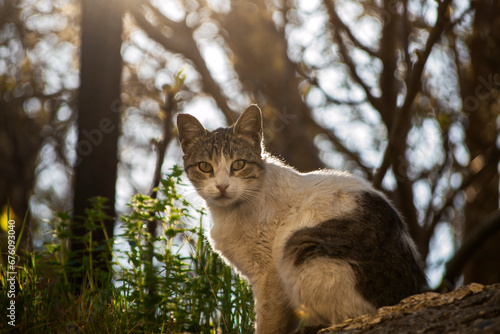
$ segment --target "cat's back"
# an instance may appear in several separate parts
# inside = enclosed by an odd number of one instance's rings
[[[267,203],[283,210],[283,214],[292,219],[301,226],[307,226],[325,220],[345,216],[358,208],[360,196],[365,193],[373,193],[378,194],[367,181],[348,172],[329,169],[325,169],[307,173],[300,173],[276,160],[272,160],[266,164],[266,178],[264,191]]]
[[[287,202],[281,204],[288,211],[281,216],[274,247],[274,258],[279,262],[284,260],[294,267],[299,267],[319,258],[328,258],[342,261],[351,265],[357,278],[357,286],[365,299],[377,306],[390,305],[411,294],[419,292],[427,285],[421,262],[414,244],[400,215],[387,198],[380,192],[376,190],[366,181],[347,172],[331,170],[323,170],[309,173],[281,172],[284,174],[289,173],[281,185],[274,184],[271,191],[275,192],[276,197]],[[388,284],[393,284],[394,289],[387,289]],[[379,291],[386,291],[382,295]]]

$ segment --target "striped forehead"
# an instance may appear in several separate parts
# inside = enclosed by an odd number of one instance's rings
[[[214,160],[218,157],[225,155],[229,156],[231,159],[234,155],[234,147],[232,144],[232,129],[222,128],[224,129],[219,129],[215,130],[211,133],[211,137],[207,143],[207,152],[209,157]]]

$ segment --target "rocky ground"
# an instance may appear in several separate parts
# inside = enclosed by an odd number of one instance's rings
[[[500,333],[500,283],[486,286],[474,283],[444,294],[430,292],[409,297],[394,306],[380,308],[377,312],[352,319],[320,331],[319,334],[348,333],[368,333],[372,334],[381,333],[468,333]]]

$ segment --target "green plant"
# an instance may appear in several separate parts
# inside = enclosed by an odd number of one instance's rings
[[[181,170],[176,167],[161,181],[160,194],[155,198],[136,194],[129,203],[130,213],[122,217],[121,232],[114,239],[107,235],[107,242],[97,247],[106,247],[112,254],[112,262],[106,264],[111,270],[112,275],[99,272],[97,264],[102,260],[93,257],[92,232],[103,227],[105,199],[99,198],[92,199],[91,208],[87,210],[85,219],[89,232],[84,238],[86,249],[82,255],[81,267],[74,268],[67,244],[72,235],[68,232],[72,217],[67,213],[59,213],[51,223],[54,241],[46,246],[44,251],[26,254],[22,267],[17,268],[16,315],[16,327],[12,328],[6,322],[0,323],[0,331],[21,331],[26,333],[67,332],[90,333],[178,333],[182,332],[201,333],[242,333],[253,332],[253,301],[251,293],[244,280],[232,272],[211,249],[204,236],[203,222],[204,212],[193,208],[176,190],[181,181]],[[78,295],[74,294],[71,285],[72,270],[82,270],[82,266],[90,270]],[[8,306],[9,298],[5,292],[7,272],[5,267],[1,267],[0,274],[0,304],[2,308]],[[152,233],[147,224],[156,224],[158,233]]]
[[[122,293],[135,302],[129,305],[144,322],[160,321],[175,332],[213,333],[228,332],[237,333],[251,331],[252,326],[252,296],[245,283],[228,268],[212,250],[204,237],[202,218],[205,213],[201,210],[196,210],[177,193],[176,186],[181,183],[181,170],[175,167],[172,171],[161,183],[161,196],[157,199],[141,195],[135,195],[130,204],[131,213],[123,217],[124,233],[120,236],[128,242],[130,249],[125,252],[125,260],[129,260],[130,267],[121,266],[117,279],[122,282]],[[161,233],[157,236],[151,235],[146,224],[159,222]],[[195,219],[191,214],[196,212],[199,216],[197,224],[192,224]]]

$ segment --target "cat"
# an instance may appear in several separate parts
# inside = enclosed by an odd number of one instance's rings
[[[377,191],[365,180],[343,171],[328,170],[300,173],[264,151],[262,116],[258,106],[252,104],[241,115],[233,126],[209,131],[193,116],[180,113],[177,118],[178,135],[183,152],[184,169],[189,179],[208,207],[213,224],[209,234],[210,243],[226,262],[247,279],[251,285],[255,300],[257,334],[292,333],[305,324],[312,328],[321,328],[373,311],[382,306],[395,304],[405,297],[422,292],[427,286],[422,261],[401,217],[381,192]]]

